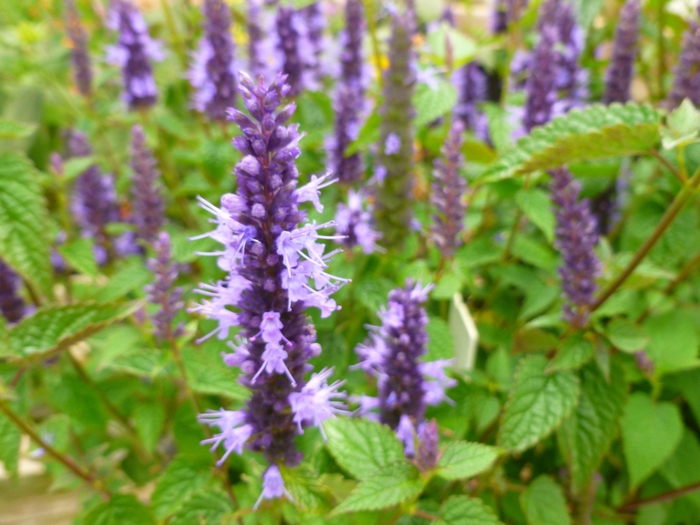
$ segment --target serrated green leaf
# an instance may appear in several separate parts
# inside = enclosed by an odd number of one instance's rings
[[[154,402],[148,403],[139,403],[134,410],[133,417],[135,427],[138,434],[144,447],[149,454],[153,454],[165,422],[165,411],[162,404]]]
[[[426,326],[426,330],[428,337],[428,351],[425,357],[425,361],[434,361],[440,359],[449,359],[453,358],[455,353],[453,336],[448,325],[443,319],[431,315]]]
[[[555,252],[547,245],[543,244],[523,235],[516,235],[512,244],[511,249],[512,253],[523,261],[528,263],[536,267],[546,270],[553,268],[556,264],[556,259]]]
[[[397,505],[419,495],[423,488],[423,482],[420,478],[418,468],[404,460],[400,460],[382,467],[360,483],[343,502],[332,511],[331,516],[349,512],[383,509]]]
[[[206,394],[221,395],[234,399],[248,399],[249,391],[239,384],[236,370],[225,365],[221,358],[221,349],[217,350],[213,345],[205,345],[207,346],[194,348],[190,347],[183,349],[182,357],[190,386],[195,391]]]
[[[676,309],[659,315],[650,316],[644,323],[643,327],[650,340],[646,350],[655,365],[655,373],[659,375],[698,366],[700,362],[698,358],[698,349],[700,345],[700,334],[696,326],[696,318],[689,310]]]
[[[663,129],[663,133],[662,144],[665,149],[672,149],[682,144],[686,145],[694,141],[697,137],[700,130],[700,114],[689,99],[684,99],[680,106],[670,113],[666,120],[667,127]]]
[[[526,491],[522,494],[520,499],[522,509],[527,521],[527,525],[566,525],[571,523],[571,519],[568,513],[565,497],[561,486],[548,476],[543,475],[536,478],[528,487]]]
[[[567,338],[560,346],[554,358],[551,360],[546,369],[548,373],[561,370],[573,370],[581,367],[593,357],[594,351],[594,347],[592,343],[586,339],[579,333]]]
[[[516,373],[514,383],[505,406],[497,444],[507,450],[518,451],[525,450],[554,431],[575,406],[579,396],[579,387],[577,378],[569,372],[556,372],[546,375],[545,370],[548,363],[544,357],[535,355],[523,358]]]
[[[496,448],[478,443],[469,443],[461,441],[451,442],[443,451],[438,462],[436,474],[443,478],[448,480],[465,479],[476,475],[490,468],[498,456],[500,451]]]
[[[465,496],[453,496],[443,503],[439,511],[440,519],[435,522],[435,525],[503,525],[491,508],[484,504],[482,500]]]
[[[41,293],[47,296],[51,296],[52,273],[49,250],[51,244],[48,238],[46,206],[36,170],[29,160],[24,155],[16,153],[1,153],[0,158],[0,252],[2,259],[27,281],[34,284]]]
[[[417,92],[413,98],[413,104],[416,110],[416,117],[414,121],[415,128],[418,129],[432,122],[448,113],[453,108],[457,101],[457,94],[456,90],[452,84],[438,79],[436,89],[431,89],[423,85]]]
[[[132,495],[117,494],[111,497],[109,501],[101,504],[92,509],[84,518],[83,525],[150,525],[155,523],[152,515],[149,509],[141,503]]]
[[[331,453],[340,466],[358,479],[365,479],[384,465],[404,458],[403,447],[389,427],[378,422],[362,419],[352,419],[339,417],[329,420],[323,425],[328,438],[328,447]]]
[[[141,289],[147,284],[153,280],[153,273],[145,266],[140,258],[135,258],[128,261],[126,265],[115,273],[105,287],[97,293],[97,297],[102,301],[111,301],[122,298],[134,290]]]
[[[295,504],[300,508],[311,510],[319,508],[329,497],[331,493],[320,481],[319,475],[309,467],[304,464],[294,468],[289,468],[283,467],[280,469],[286,488],[292,496]]]
[[[590,364],[581,370],[581,395],[577,406],[561,427],[558,436],[561,447],[570,469],[572,491],[576,494],[586,494],[595,473],[614,438],[622,415],[627,394],[624,376],[619,366],[615,366],[614,361],[610,371],[609,383],[596,365]]]
[[[609,323],[605,329],[605,334],[612,344],[618,349],[624,352],[633,353],[644,349],[648,343],[649,339],[642,329],[632,322],[626,319],[616,318]]]
[[[654,148],[660,140],[660,115],[652,106],[629,103],[624,105],[614,104],[609,106],[593,105],[581,110],[575,110],[554,119],[544,126],[535,128],[530,135],[520,139],[515,148],[508,151],[497,161],[485,170],[478,179],[479,183],[491,182],[541,170],[553,169],[572,162],[640,154]]]
[[[694,433],[686,427],[680,442],[673,454],[664,464],[660,469],[661,475],[670,483],[673,488],[680,488],[685,487],[700,481],[700,443]],[[692,500],[696,507],[700,508],[700,492],[695,491],[685,496]]]
[[[219,525],[223,517],[234,510],[230,500],[226,494],[218,490],[209,489],[197,492],[187,499],[179,510],[174,514],[173,519],[168,523],[171,525]]]
[[[38,310],[34,315],[25,318],[8,331],[5,341],[5,355],[13,359],[26,359],[32,361],[39,361],[59,352],[112,324],[121,320],[130,315],[140,307],[140,302],[130,303],[100,303],[76,304],[50,307]],[[4,355],[0,349],[0,356]]]
[[[81,238],[70,242],[69,244],[62,245],[57,247],[59,252],[70,266],[79,272],[92,277],[96,277],[99,273],[97,263],[94,254],[94,244],[91,239],[85,238]]]
[[[26,137],[30,135],[35,131],[37,126],[34,124],[30,124],[4,118],[0,118],[0,139],[14,139]]]
[[[157,519],[161,520],[181,509],[187,497],[206,486],[211,480],[210,465],[199,457],[182,455],[176,457],[167,467],[165,471],[158,481],[151,497],[151,506]]]
[[[4,466],[6,471],[12,474],[17,474],[20,447],[21,432],[7,417],[0,413],[0,461]]]
[[[462,283],[460,278],[454,273],[449,272],[442,275],[434,288],[430,294],[431,298],[437,299],[437,300],[450,298],[459,291]]]
[[[682,438],[683,424],[680,412],[677,406],[668,402],[655,403],[648,394],[637,392],[630,396],[621,423],[623,442],[623,449],[632,487],[636,487],[665,462],[671,455]]]
[[[552,204],[548,196],[544,191],[537,189],[531,189],[529,190],[520,190],[516,195],[515,199],[518,206],[528,219],[540,229],[551,244],[554,238],[555,218],[554,213],[552,210]]]

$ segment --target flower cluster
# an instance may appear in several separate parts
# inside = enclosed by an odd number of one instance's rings
[[[24,302],[18,293],[20,282],[20,277],[8,266],[0,259],[0,312],[8,322],[15,323],[22,319],[27,311]]]
[[[149,261],[149,266],[155,277],[155,281],[145,288],[150,303],[158,307],[158,311],[152,316],[156,337],[161,340],[171,340],[182,335],[184,327],[180,325],[173,331],[172,323],[177,313],[181,311],[184,305],[182,298],[182,289],[174,286],[178,273],[177,266],[172,262],[170,236],[165,232],[161,232],[155,240],[153,244],[156,254],[156,258]]]
[[[427,405],[436,405],[447,400],[446,391],[457,383],[446,375],[445,368],[451,364],[451,360],[441,360],[430,362],[420,362],[419,358],[426,353],[428,339],[426,328],[428,319],[423,305],[432,286],[423,287],[409,280],[404,288],[395,289],[390,294],[387,308],[378,312],[383,324],[379,327],[370,327],[370,342],[356,347],[356,352],[362,361],[356,366],[378,378],[378,398],[364,397],[360,399],[361,411],[371,417],[370,409],[379,409],[379,420],[393,428],[404,445],[407,456],[413,456],[415,451],[415,438],[423,429],[425,409]]]
[[[160,44],[149,36],[146,23],[138,9],[128,0],[112,0],[110,9],[107,19],[107,26],[111,29],[118,32],[118,39],[117,44],[108,48],[107,53],[107,61],[121,68],[123,83],[123,98],[131,110],[154,105],[157,99],[157,89],[153,75],[151,60],[160,61],[164,56]]]
[[[463,140],[464,124],[456,118],[442,147],[442,158],[435,159],[434,180],[432,185],[431,200],[435,212],[431,229],[431,234],[433,241],[443,255],[448,258],[452,257],[457,249],[462,243],[460,235],[464,228],[464,219],[466,212],[466,205],[464,201],[466,190],[466,179],[459,173],[464,161],[461,151]]]
[[[299,203],[310,202],[320,210],[319,191],[328,176],[313,178],[307,185],[299,187],[295,159],[300,155],[298,125],[285,125],[294,113],[294,103],[277,110],[290,90],[282,74],[267,86],[261,77],[256,84],[248,76],[240,75],[239,90],[250,116],[232,109],[230,115],[244,133],[232,141],[243,157],[236,167],[238,193],[223,195],[220,209],[201,199],[202,206],[214,214],[215,231],[205,234],[223,245],[223,249],[215,253],[220,267],[228,273],[226,279],[199,289],[208,299],[193,309],[219,322],[212,334],[226,340],[232,327],[240,329],[236,342],[228,341],[234,352],[224,355],[225,363],[242,369],[241,383],[253,392],[244,410],[211,412],[201,416],[201,421],[219,429],[207,442],[214,448],[223,443],[225,450],[222,461],[233,452],[241,453],[245,446],[262,453],[271,465],[264,476],[263,498],[284,495],[278,465],[296,465],[302,457],[293,440],[308,425],[318,426],[341,409],[340,381],[328,385],[330,370],[320,371],[305,382],[305,373],[311,370],[308,359],[322,351],[315,341],[315,331],[304,311],[316,306],[325,318],[338,308],[331,295],[347,281],[326,273],[328,263],[336,252],[327,252],[319,240],[336,238],[318,234],[320,230],[334,225],[307,221],[305,213],[298,209]]]
[[[483,69],[475,62],[471,62],[455,72],[453,81],[457,89],[458,96],[458,100],[454,110],[455,116],[463,121],[465,128],[473,131],[475,135],[483,140],[488,140],[488,123],[485,115],[478,110],[478,104],[487,101],[488,83],[487,76]]]
[[[588,320],[588,313],[596,287],[595,280],[600,272],[600,263],[594,251],[598,241],[597,222],[590,209],[588,200],[579,200],[581,187],[568,170],[561,168],[551,172],[552,180],[551,187],[552,199],[556,206],[556,245],[563,257],[563,265],[558,269],[567,303],[564,308],[564,318],[576,328],[584,327]]]
[[[74,0],[66,0],[65,6],[66,10],[66,32],[71,42],[71,60],[76,87],[81,94],[86,97],[91,96],[92,90],[92,73],[87,46],[87,38],[84,30],[81,24],[75,5]]]
[[[669,106],[676,107],[686,98],[690,99],[696,107],[700,105],[700,61],[700,23],[697,21],[691,21],[689,29],[685,32],[680,56],[674,70],[674,75],[673,86],[668,96]],[[698,11],[700,14],[700,6],[698,6]]]
[[[639,0],[627,0],[620,12],[613,48],[613,54],[607,70],[603,102],[607,104],[618,102],[623,103],[629,100],[635,58],[637,51],[637,44],[639,32],[640,6]]]
[[[523,128],[527,133],[535,127],[545,124],[553,117],[554,107],[557,98],[556,83],[556,56],[554,48],[556,40],[556,31],[549,26],[545,26],[540,33],[539,40],[533,52],[529,65],[533,71],[537,71],[536,75],[529,75],[525,84],[526,98],[523,119]]]
[[[194,89],[193,105],[199,112],[204,113],[212,120],[225,121],[227,109],[235,105],[237,91],[236,82],[236,71],[234,63],[234,45],[230,30],[231,22],[231,17],[228,5],[222,0],[204,0],[203,9],[206,21],[204,25],[205,33],[200,42],[188,74],[190,82]]]
[[[321,57],[323,53],[324,43],[324,32],[326,25],[320,2],[314,2],[300,9],[299,13],[305,24],[306,39],[308,43],[308,49],[305,51],[309,54],[307,63],[315,82],[320,82],[323,71],[321,71]]]
[[[132,129],[132,158],[131,165],[134,174],[132,180],[132,221],[136,225],[138,237],[148,243],[152,243],[165,222],[165,207],[158,182],[160,175],[157,168],[156,161],[151,150],[147,147],[145,135],[141,126],[135,125]]]
[[[335,225],[337,233],[343,237],[343,244],[349,248],[359,245],[366,254],[373,253],[377,248],[377,242],[382,236],[374,230],[373,220],[371,210],[365,203],[366,201],[361,192],[357,192],[351,189],[348,193],[348,204],[338,203],[335,219]]]
[[[290,7],[278,6],[276,22],[277,34],[277,46],[283,62],[282,70],[287,77],[290,88],[289,96],[296,97],[304,90],[315,90],[318,86],[318,59],[313,38],[317,37],[317,28],[310,26],[302,10],[296,10]]]
[[[275,32],[275,20],[271,13],[265,10],[260,0],[248,0],[248,15],[247,20],[249,71],[254,78],[261,76],[267,79],[274,78],[275,72],[281,68],[282,59],[276,45],[276,41],[272,37]]]

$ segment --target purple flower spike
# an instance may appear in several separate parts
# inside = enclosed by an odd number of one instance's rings
[[[357,245],[361,247],[364,253],[373,253],[377,248],[377,242],[382,236],[374,230],[373,220],[370,206],[365,206],[366,199],[359,193],[349,189],[348,198],[348,204],[339,203],[337,207],[337,211],[335,219],[336,230],[339,235],[343,236],[343,243],[346,247],[351,248]]]
[[[132,160],[131,164],[134,174],[132,181],[132,219],[137,228],[138,237],[150,244],[154,241],[158,233],[162,228],[165,221],[165,208],[158,182],[160,175],[152,151],[147,147],[145,135],[141,126],[135,125],[132,129]]]
[[[299,13],[306,26],[305,32],[308,49],[304,51],[308,54],[308,66],[314,79],[315,83],[320,82],[322,74],[321,67],[321,59],[324,49],[324,40],[323,36],[326,25],[320,2],[315,2],[300,9]]]
[[[287,78],[288,85],[290,86],[289,96],[294,97],[298,96],[304,89],[304,73],[305,65],[301,55],[300,45],[302,46],[304,23],[299,17],[298,13],[294,9],[287,7],[278,7],[276,21],[276,25],[278,36],[278,47],[280,52],[283,57],[283,71]]]
[[[578,200],[581,187],[568,170],[562,168],[550,172],[552,179],[551,188],[553,200],[557,208],[556,215],[556,245],[563,257],[563,265],[558,269],[567,303],[564,308],[564,318],[576,328],[583,328],[588,320],[588,312],[593,300],[593,295],[597,288],[595,280],[600,272],[600,263],[593,250],[598,242],[597,223],[587,200]]]
[[[75,6],[74,0],[65,0],[66,16],[66,31],[71,43],[71,61],[73,68],[73,73],[76,86],[81,94],[86,97],[90,97],[92,93],[92,73],[87,46],[87,38]]]
[[[459,173],[464,161],[461,151],[463,140],[464,124],[459,120],[455,120],[444,143],[442,150],[442,158],[435,160],[434,181],[432,185],[431,202],[436,212],[433,216],[431,235],[433,241],[444,257],[451,258],[457,249],[463,242],[460,235],[464,228],[464,219],[466,212],[466,205],[464,201],[466,190],[466,179]]]
[[[437,464],[439,458],[438,454],[439,436],[437,423],[434,418],[425,425],[421,434],[415,460],[417,467],[423,472],[433,469]]]
[[[604,104],[610,104],[615,102],[624,103],[630,99],[630,90],[634,67],[634,62],[637,51],[640,11],[640,0],[627,0],[621,10],[616,30],[612,57],[607,71],[605,93],[603,99]]]
[[[165,232],[161,232],[154,243],[156,258],[149,261],[149,266],[155,276],[155,281],[145,288],[150,302],[159,308],[158,312],[152,317],[156,337],[161,340],[171,340],[182,335],[184,329],[182,325],[173,330],[172,323],[178,312],[182,310],[184,304],[182,300],[182,289],[174,286],[178,273],[177,267],[171,258],[171,245],[169,235]]]
[[[458,93],[458,102],[454,110],[455,116],[463,121],[466,128],[472,130],[476,136],[484,140],[488,140],[488,123],[485,115],[478,111],[478,104],[487,101],[487,76],[483,69],[475,62],[471,62],[463,67],[454,74],[454,83]]]
[[[21,281],[20,277],[8,266],[0,259],[0,312],[9,323],[15,323],[21,320],[24,316],[26,312],[26,307],[23,300],[18,294]]]
[[[686,98],[690,99],[695,106],[700,106],[700,76],[698,73],[700,70],[700,23],[696,20],[690,22],[690,26],[684,35],[681,52],[676,66],[674,69],[674,76],[673,85],[668,97],[670,106],[676,108]],[[697,10],[700,12],[700,5]]]
[[[164,57],[160,44],[149,36],[146,23],[138,9],[128,0],[112,0],[107,19],[107,26],[111,29],[119,32],[117,44],[107,49],[107,61],[121,67],[123,82],[123,99],[128,105],[130,110],[152,106],[157,101],[157,89],[153,75],[151,60],[158,61]]]
[[[523,118],[523,126],[526,132],[530,132],[534,127],[546,124],[552,117],[557,96],[556,85],[556,64],[557,56],[554,49],[556,38],[556,30],[550,26],[544,26],[540,34],[539,41],[533,52],[530,64],[532,70],[537,71],[537,75],[529,75],[526,82],[526,95],[525,112]]]
[[[207,114],[210,119],[221,121],[226,120],[226,112],[229,107],[235,106],[237,92],[236,79],[236,69],[234,63],[234,45],[230,30],[231,24],[231,18],[229,7],[221,0],[204,0],[203,9],[206,21],[204,25],[205,33],[200,43],[188,74],[189,79],[194,89],[193,105],[199,112]]]
[[[298,125],[286,125],[295,110],[294,104],[279,108],[290,89],[282,74],[267,86],[261,77],[256,84],[246,75],[240,76],[239,88],[248,114],[231,108],[228,115],[245,133],[232,141],[244,156],[236,167],[238,193],[223,195],[220,209],[200,198],[200,204],[214,215],[215,230],[205,235],[223,244],[223,250],[208,254],[218,257],[219,267],[228,273],[225,279],[213,284],[203,284],[198,292],[208,298],[193,310],[218,321],[218,326],[210,335],[225,339],[233,326],[241,329],[236,341],[228,341],[233,353],[223,355],[224,363],[242,369],[241,383],[253,391],[244,411],[234,412],[222,411],[201,416],[200,420],[222,430],[207,442],[215,448],[223,443],[227,455],[247,448],[262,452],[271,465],[264,477],[263,499],[283,496],[285,491],[277,465],[293,466],[302,459],[293,439],[308,426],[321,426],[326,419],[343,410],[340,403],[345,394],[337,392],[342,383],[326,383],[331,371],[325,370],[305,381],[305,374],[312,370],[309,359],[321,351],[305,310],[312,307],[320,308],[323,318],[339,308],[330,296],[347,282],[325,272],[336,251],[327,252],[319,240],[336,238],[318,232],[334,224],[309,222],[297,205],[309,201],[319,208],[318,191],[331,182],[316,176],[306,186],[298,187],[298,172],[294,161],[300,155]]]

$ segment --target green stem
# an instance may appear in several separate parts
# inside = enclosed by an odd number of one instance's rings
[[[380,87],[383,85],[383,79],[381,63],[381,54],[378,39],[376,33],[376,22],[374,10],[373,0],[362,0],[365,8],[367,24],[371,42],[377,76]]]
[[[633,501],[618,507],[617,512],[626,513],[634,510],[640,507],[656,503],[666,502],[696,491],[700,490],[700,482],[696,482],[686,486],[668,491],[651,497]]]
[[[166,23],[170,34],[171,46],[175,49],[182,66],[185,70],[188,69],[188,63],[186,50],[183,42],[180,38],[177,29],[172,11],[169,4],[168,0],[161,0],[161,6],[163,10]]]
[[[665,0],[657,0],[657,19],[658,23],[657,44],[657,79],[658,99],[662,100],[665,98],[663,82],[666,70],[665,57],[665,41],[663,33],[665,22]]]

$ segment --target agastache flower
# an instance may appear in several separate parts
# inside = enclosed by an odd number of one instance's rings
[[[337,233],[343,237],[343,244],[350,249],[357,245],[361,247],[364,253],[369,254],[377,250],[377,241],[382,237],[374,228],[372,213],[371,207],[366,203],[367,199],[361,192],[357,192],[351,189],[348,193],[348,204],[338,203],[336,215],[334,220]]]
[[[697,71],[700,71],[700,23],[696,20],[692,20],[684,36],[680,55],[674,70],[673,86],[668,96],[668,102],[671,107],[678,107],[685,98],[690,99],[695,106],[700,106],[700,76]],[[700,14],[700,6],[697,9]]]
[[[154,274],[155,278],[154,282],[145,288],[150,303],[158,307],[158,311],[152,316],[156,337],[161,340],[171,340],[182,335],[184,328],[182,324],[173,330],[172,324],[177,313],[182,310],[184,304],[182,300],[182,289],[174,286],[178,273],[176,264],[172,261],[170,237],[166,232],[161,232],[153,244],[156,254],[156,258],[149,261],[149,267]]]
[[[459,120],[454,120],[442,148],[442,158],[435,159],[434,180],[432,185],[431,200],[435,212],[431,229],[431,237],[443,256],[449,258],[453,256],[456,250],[463,243],[460,235],[464,227],[464,219],[466,212],[466,205],[464,201],[466,190],[466,179],[459,173],[464,161],[461,151],[463,139],[464,124]]]
[[[436,420],[432,419],[423,427],[419,440],[419,444],[415,458],[415,462],[419,469],[423,472],[431,470],[437,465],[439,457],[438,451],[439,439],[438,428]]]
[[[558,1],[556,11],[554,25],[558,32],[558,40],[559,44],[556,49],[557,57],[557,74],[556,83],[560,98],[558,112],[564,113],[575,107],[580,106],[582,102],[588,95],[587,86],[587,72],[580,67],[579,59],[584,47],[584,33],[576,19],[575,8],[571,3]]]
[[[428,320],[424,305],[432,285],[424,287],[409,280],[404,287],[390,291],[388,306],[378,313],[383,323],[380,327],[370,327],[370,340],[355,350],[362,360],[357,366],[378,378],[378,400],[367,396],[356,401],[361,401],[361,412],[378,408],[380,421],[387,424],[396,431],[398,437],[404,444],[406,455],[413,456],[415,451],[415,440],[424,423],[425,406],[439,403],[447,399],[445,391],[457,383],[445,374],[444,369],[452,364],[449,359],[425,363],[418,360],[426,353],[428,338],[426,330]]]
[[[231,22],[231,17],[228,5],[222,0],[205,0],[203,4],[203,10],[205,17],[205,33],[194,56],[188,75],[194,90],[193,104],[196,110],[207,115],[212,120],[222,121],[226,119],[227,108],[235,106],[237,92],[236,81],[236,69],[234,63],[234,45],[230,30]]]
[[[132,157],[131,164],[134,174],[132,180],[132,219],[137,228],[137,236],[148,243],[153,242],[165,221],[165,207],[158,182],[160,176],[155,159],[152,152],[146,144],[146,138],[141,126],[135,125],[132,129]]]
[[[87,38],[75,6],[74,0],[65,0],[66,16],[66,31],[71,43],[71,62],[73,69],[75,84],[81,94],[86,97],[90,97],[92,93],[92,73],[87,46]]]
[[[529,133],[534,127],[544,125],[552,118],[557,97],[556,84],[556,54],[554,48],[556,40],[556,30],[550,26],[544,26],[540,33],[538,42],[534,50],[530,63],[531,70],[538,72],[528,76],[525,87],[526,93],[526,100],[523,119],[523,129]]]
[[[612,57],[607,70],[604,96],[602,101],[607,105],[615,102],[624,103],[629,100],[635,58],[637,51],[637,46],[639,30],[640,6],[639,0],[627,0],[623,6],[620,12],[616,30]]]
[[[320,239],[336,239],[318,232],[333,225],[307,222],[305,213],[298,208],[299,202],[310,202],[319,207],[318,191],[327,184],[326,177],[313,178],[308,185],[297,188],[298,176],[295,160],[300,154],[297,125],[285,125],[294,112],[294,104],[278,109],[290,89],[282,74],[267,86],[262,76],[255,84],[247,75],[241,75],[239,89],[249,116],[232,108],[229,114],[245,133],[232,141],[244,156],[236,167],[238,190],[237,195],[223,195],[220,209],[202,200],[201,205],[213,214],[214,231],[205,235],[224,245],[221,250],[210,254],[218,257],[219,266],[229,273],[225,279],[210,285],[202,284],[199,292],[209,298],[193,310],[218,321],[219,326],[211,333],[225,340],[233,327],[240,330],[235,340],[228,343],[234,352],[223,355],[225,364],[240,367],[243,373],[239,381],[253,392],[244,410],[213,412],[200,416],[200,421],[220,429],[206,443],[215,448],[223,444],[226,457],[233,452],[241,453],[245,447],[262,453],[270,465],[263,478],[263,494],[259,500],[287,495],[278,465],[294,466],[302,459],[293,439],[308,426],[321,426],[326,419],[342,411],[340,383],[326,383],[331,371],[323,370],[305,382],[305,373],[313,370],[308,360],[321,352],[305,310],[317,306],[325,317],[339,307],[329,296],[347,281],[328,274],[326,270],[334,252],[326,253]]]
[[[107,59],[110,63],[120,66],[123,80],[123,98],[131,110],[152,106],[157,101],[157,89],[153,75],[151,61],[161,61],[164,56],[160,44],[149,36],[146,23],[138,9],[128,0],[112,0],[107,19],[107,26],[111,29],[118,32],[118,39],[117,44],[107,49]]]
[[[600,263],[594,251],[598,241],[597,222],[590,209],[588,200],[579,200],[581,185],[576,181],[568,170],[562,168],[550,172],[552,179],[551,187],[552,199],[556,206],[556,246],[563,256],[563,264],[559,269],[565,299],[564,318],[576,328],[583,328],[588,320],[589,309],[593,302],[593,296],[597,288],[595,280],[600,272]]]
[[[21,320],[24,316],[26,312],[26,307],[23,300],[18,294],[21,281],[20,277],[8,266],[0,259],[0,312],[9,323],[15,323]]]
[[[317,65],[317,58],[311,42],[310,28],[301,11],[297,11],[290,7],[278,6],[277,11],[276,25],[277,33],[277,44],[280,54],[283,58],[283,72],[287,76],[290,89],[289,96],[296,97],[305,89],[315,89],[319,86],[316,73]]]
[[[454,73],[453,81],[458,93],[458,101],[454,111],[455,116],[463,121],[466,128],[472,130],[476,136],[483,140],[488,140],[488,126],[486,115],[482,113],[478,110],[478,104],[486,101],[488,88],[487,84],[488,80],[487,76],[483,69],[475,62],[471,62]]]
[[[376,225],[383,237],[385,248],[399,249],[408,235],[413,216],[411,199],[413,186],[413,121],[415,113],[411,100],[413,95],[415,81],[414,60],[411,41],[413,33],[413,17],[409,12],[394,15],[392,22],[392,32],[389,44],[389,67],[385,72],[383,89],[384,103],[380,111],[381,117],[379,152],[377,159],[378,172],[375,176],[378,182],[375,210]]]
[[[261,0],[248,0],[248,12],[247,21],[248,45],[249,70],[253,78],[263,77],[267,79],[272,79],[281,66],[283,59],[277,47],[276,41],[273,37],[276,32],[274,15],[264,9]]]
[[[305,30],[308,49],[304,51],[308,53],[307,60],[307,64],[316,83],[320,82],[322,74],[321,67],[321,59],[325,42],[323,36],[326,24],[322,10],[321,2],[314,2],[300,9],[299,13],[306,27]]]

